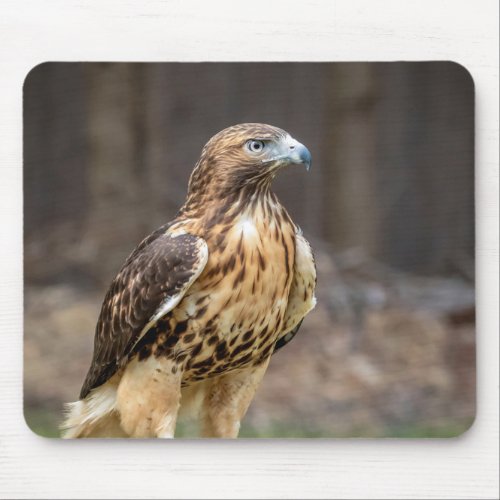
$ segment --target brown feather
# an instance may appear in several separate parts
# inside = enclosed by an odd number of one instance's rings
[[[107,381],[126,361],[142,330],[165,298],[174,296],[180,292],[198,270],[202,262],[198,237],[188,234],[184,234],[174,237],[169,234],[162,234],[157,231],[140,245],[128,259],[112,283],[105,297],[97,324],[94,342],[94,352],[91,365],[81,390],[80,399],[84,399],[91,390]]]

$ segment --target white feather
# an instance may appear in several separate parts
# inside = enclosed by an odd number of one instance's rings
[[[152,317],[149,323],[154,323],[163,316],[169,312],[175,307],[176,307],[182,298],[184,294],[184,290],[177,294],[171,297],[167,297],[160,305],[160,306]]]
[[[237,230],[241,231],[245,237],[253,237],[257,235],[257,229],[255,224],[251,217],[241,217],[236,226]]]
[[[85,399],[70,403],[65,404],[66,418],[61,428],[65,431],[63,437],[68,438],[78,437],[85,427],[94,424],[115,410],[117,386],[115,382],[111,380],[103,385],[93,390]]]

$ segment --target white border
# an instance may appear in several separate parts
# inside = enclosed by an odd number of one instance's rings
[[[0,262],[0,498],[178,497],[377,498],[498,498],[498,256],[498,0],[468,1],[447,0],[391,1],[352,0],[340,1],[307,0],[300,3],[291,0],[238,2],[215,0],[203,2],[157,1],[8,0],[0,5],[0,239],[2,252]],[[22,81],[31,67],[45,60],[173,61],[274,60],[427,60],[454,60],[466,66],[475,78],[477,103],[477,171],[478,347],[478,408],[476,424],[462,438],[437,441],[396,441],[312,440],[216,442],[64,442],[36,437],[25,426],[22,414]]]

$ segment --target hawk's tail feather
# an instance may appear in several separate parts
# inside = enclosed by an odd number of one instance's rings
[[[116,411],[116,386],[110,383],[106,383],[92,391],[85,399],[70,403],[65,404],[65,419],[61,426],[62,437],[67,439],[89,437],[127,437],[120,425],[119,417]]]

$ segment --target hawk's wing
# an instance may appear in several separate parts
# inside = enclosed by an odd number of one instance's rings
[[[80,399],[84,399],[91,390],[107,381],[121,366],[127,360],[127,356],[144,333],[160,318],[176,307],[191,285],[203,271],[208,258],[208,250],[206,242],[201,238],[188,234],[169,234],[166,230],[169,226],[164,226],[144,240],[129,257],[109,288],[104,300],[96,328],[92,363],[81,390]]]
[[[299,230],[296,234],[296,247],[294,269],[294,276],[290,291],[283,330],[276,342],[274,352],[282,347],[292,340],[297,333],[304,318],[309,311],[314,308],[316,301],[314,293],[316,284],[316,269],[314,259],[311,248],[308,242],[302,235]]]
[[[273,353],[287,344],[293,339],[298,332],[303,320],[299,320],[301,321],[291,330],[286,333],[286,334],[279,336],[275,344],[274,348]]]

